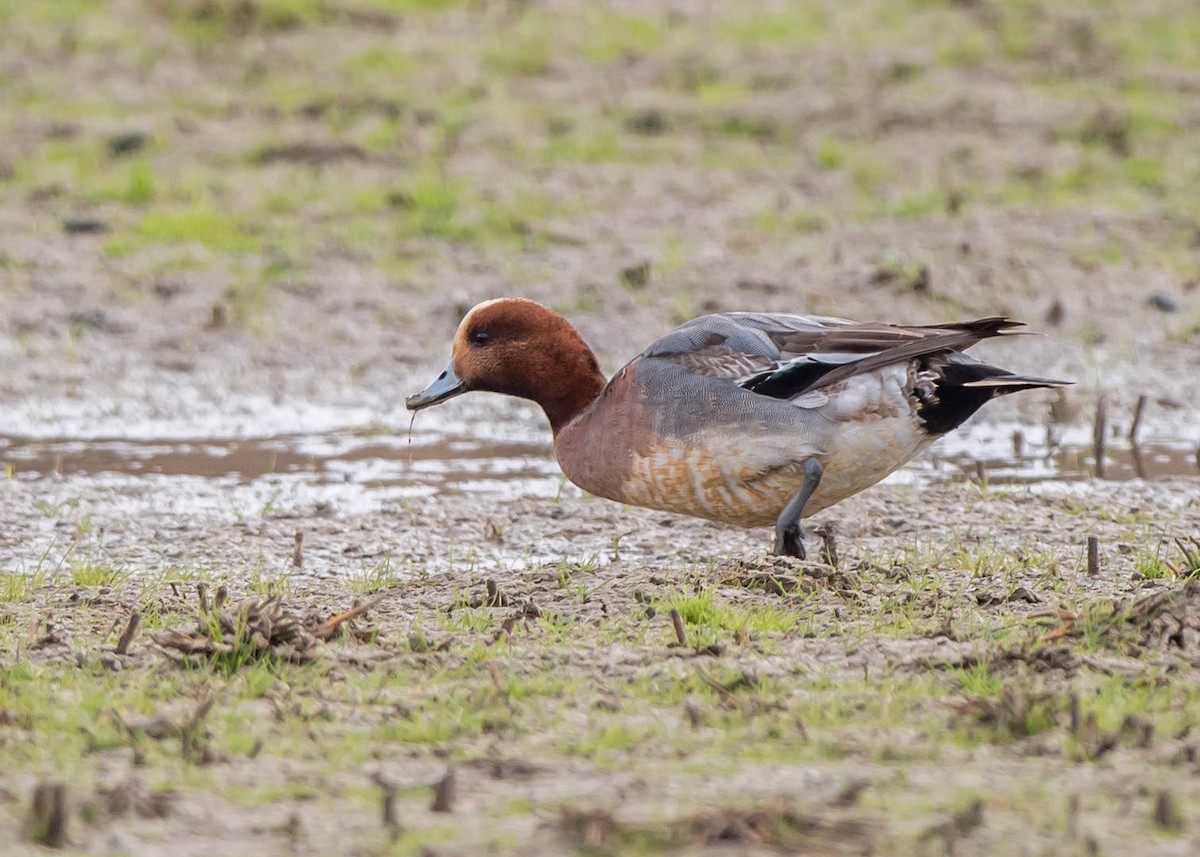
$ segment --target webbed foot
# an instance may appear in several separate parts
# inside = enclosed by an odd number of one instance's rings
[[[775,528],[775,536],[772,553],[777,556],[788,556],[802,559],[806,558],[801,518],[805,505],[819,484],[823,473],[822,465],[815,459],[804,460],[804,481],[799,489],[788,502],[779,516]]]

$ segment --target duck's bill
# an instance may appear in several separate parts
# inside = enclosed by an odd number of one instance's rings
[[[447,365],[441,374],[421,392],[406,398],[405,403],[409,410],[416,411],[440,403],[463,393],[468,389],[464,382],[457,376],[451,365]]]

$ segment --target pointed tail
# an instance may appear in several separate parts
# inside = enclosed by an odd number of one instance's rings
[[[1063,387],[1073,382],[1015,374],[996,367],[974,361],[963,355],[952,355],[939,368],[939,376],[934,382],[934,395],[923,400],[918,411],[927,431],[935,435],[943,434],[956,428],[986,403],[996,397],[1030,389]]]
[[[1057,388],[1071,385],[1075,382],[1013,374],[1000,374],[966,382],[957,385],[966,388],[975,388],[994,389],[993,396],[1005,395],[1024,390],[1043,388]]]

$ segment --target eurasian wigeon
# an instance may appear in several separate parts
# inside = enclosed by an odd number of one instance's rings
[[[1000,316],[931,327],[857,322],[830,317],[740,312],[700,316],[664,334],[607,381],[585,339],[563,316],[531,300],[505,297],[475,305],[458,326],[449,365],[426,389],[405,401],[414,412],[474,389],[531,399],[542,407],[553,431],[557,460],[566,476],[583,490],[615,501],[750,527],[775,525],[774,554],[805,557],[800,520],[879,482],[997,395],[1069,383],[1014,374],[961,353],[983,339],[1003,335],[1021,324]]]

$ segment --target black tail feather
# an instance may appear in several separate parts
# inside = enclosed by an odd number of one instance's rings
[[[1070,382],[1020,375],[982,363],[950,361],[937,368],[938,377],[933,381],[933,395],[923,398],[917,412],[930,433],[940,435],[955,429],[992,398],[1025,390],[1066,386]]]

